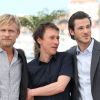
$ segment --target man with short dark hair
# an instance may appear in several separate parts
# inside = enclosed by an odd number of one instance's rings
[[[77,11],[79,12],[74,13],[69,19],[68,25],[69,31],[70,34],[72,39],[76,40],[77,44],[77,46],[73,47],[69,50],[70,53],[74,55],[75,64],[74,68],[75,70],[74,79],[75,77],[74,93],[74,100],[100,100],[100,43],[93,38],[91,36],[91,28],[92,24],[91,19],[88,14],[82,11]]]

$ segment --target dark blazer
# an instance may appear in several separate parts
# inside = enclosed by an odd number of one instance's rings
[[[27,69],[27,63],[25,55],[23,51],[19,49],[17,49],[18,53],[18,57],[20,57],[22,62],[22,70],[21,77],[20,90],[19,100],[26,100],[27,90],[28,82],[27,71],[26,67]]]
[[[92,54],[91,68],[90,71],[91,87],[91,91],[93,98],[93,100],[100,100],[100,43],[98,41],[94,40],[94,44]],[[75,63],[74,70],[74,78],[75,80],[73,94],[73,100],[80,100],[78,98],[80,94],[79,95],[78,86],[79,86],[78,79],[77,63],[76,54],[76,47],[77,46],[73,47],[69,50],[70,53],[74,55],[74,65]]]

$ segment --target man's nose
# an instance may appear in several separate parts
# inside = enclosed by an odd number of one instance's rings
[[[9,36],[10,35],[9,31],[6,30],[5,32],[5,36]]]
[[[55,39],[55,44],[59,45],[57,44],[59,44],[59,40],[57,39]]]
[[[89,34],[89,30],[85,28],[84,30],[84,34]]]

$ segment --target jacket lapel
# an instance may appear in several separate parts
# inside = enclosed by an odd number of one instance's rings
[[[100,43],[95,40],[94,39],[94,44],[92,54],[91,67],[90,76],[91,74],[91,88],[93,85],[93,81],[96,70],[97,66],[100,56]]]
[[[77,64],[76,53],[74,56],[74,64],[75,64],[74,68],[75,66],[74,70],[75,72],[74,71],[75,75],[75,82],[77,86],[78,84],[78,73]]]

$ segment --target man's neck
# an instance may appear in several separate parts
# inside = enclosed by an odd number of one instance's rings
[[[41,54],[40,52],[40,55],[39,60],[43,62],[47,62],[45,63],[49,62],[52,57],[53,56],[51,56],[47,54]]]
[[[90,44],[92,40],[92,38],[89,43],[85,44],[81,43],[78,43],[78,46],[81,52],[82,52],[86,49],[87,49]]]
[[[14,52],[13,48],[2,48],[7,54],[9,62],[11,63],[12,60],[14,55]]]

